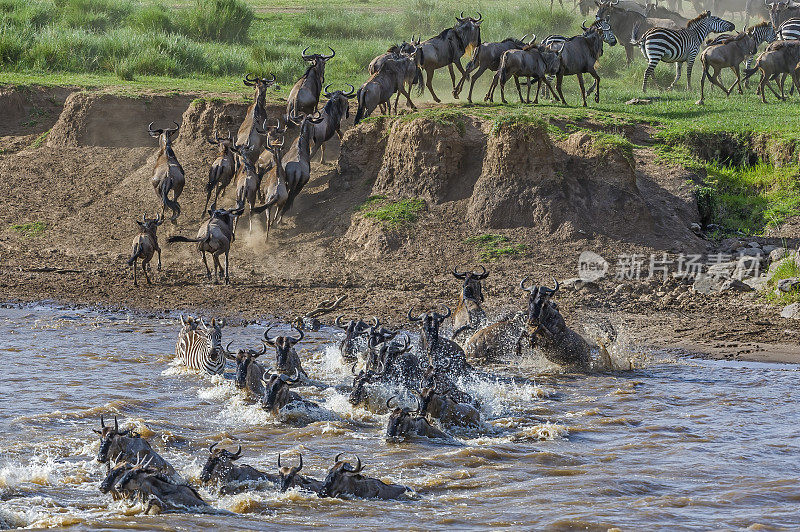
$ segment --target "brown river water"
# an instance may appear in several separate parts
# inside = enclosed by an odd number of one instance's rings
[[[0,358],[3,370],[0,399],[0,527],[167,530],[268,530],[280,527],[453,530],[476,529],[700,530],[715,529],[800,529],[800,432],[796,366],[699,360],[665,352],[637,354],[637,370],[590,374],[543,374],[535,363],[498,370],[499,378],[485,378],[466,387],[483,402],[484,430],[453,432],[454,441],[445,445],[422,441],[391,443],[384,440],[387,417],[351,407],[344,392],[328,389],[300,388],[301,394],[318,402],[323,408],[288,420],[275,420],[235,389],[230,379],[192,374],[174,361],[174,344],[179,325],[177,314],[169,319],[41,306],[0,309]],[[219,496],[204,486],[199,491],[214,507],[230,511],[233,515],[164,514],[152,517],[98,492],[105,468],[97,462],[99,415],[118,416],[121,423],[134,426],[195,486],[212,441],[224,440],[226,447],[244,446],[241,462],[275,473],[278,451],[293,463],[299,450],[305,458],[304,473],[321,479],[339,451],[361,456],[365,474],[409,486],[416,493],[401,501],[322,499],[304,492],[257,491]],[[300,343],[304,367],[312,378],[333,385],[350,384],[352,379],[333,345],[338,330],[324,329]],[[224,328],[223,341],[256,346],[264,329],[262,325]]]

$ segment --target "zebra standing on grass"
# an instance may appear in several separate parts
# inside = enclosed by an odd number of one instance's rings
[[[655,27],[646,31],[638,42],[643,54],[648,61],[648,66],[645,72],[642,88],[645,93],[648,79],[654,76],[654,71],[659,61],[676,63],[676,76],[669,88],[670,90],[680,78],[683,62],[687,62],[687,89],[691,89],[691,74],[694,62],[702,44],[710,32],[719,33],[735,30],[735,25],[731,22],[711,15],[709,11],[705,11],[687,23],[687,27],[678,31],[665,28]]]
[[[800,18],[792,18],[782,22],[776,31],[777,38],[781,40],[800,40]]]
[[[225,355],[222,347],[221,330],[225,325],[225,320],[217,320],[212,318],[210,329],[203,320],[198,320],[202,330],[184,324],[179,334],[175,355],[188,367],[195,370],[202,370],[211,375],[223,374],[225,365]]]

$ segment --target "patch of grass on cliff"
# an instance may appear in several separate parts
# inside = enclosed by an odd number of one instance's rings
[[[49,134],[50,130],[47,130],[40,135],[32,142],[31,147],[35,149],[36,148],[38,148],[42,146],[46,140]]]
[[[466,131],[465,113],[458,108],[446,107],[429,108],[404,115],[399,119],[403,122],[407,122],[419,118],[424,118],[439,124],[446,125],[453,125],[459,133],[459,135],[463,137]]]
[[[778,293],[777,288],[779,281],[791,278],[800,278],[800,267],[795,260],[796,255],[782,259],[774,271],[767,284],[768,289],[765,295],[766,301],[782,305],[786,305],[800,301],[800,288],[796,288],[788,292],[782,292]]]
[[[598,132],[594,131],[589,133],[593,138],[594,146],[604,155],[614,151],[620,151],[627,160],[633,163],[633,150],[634,146],[628,139],[621,135],[614,133]]]
[[[419,214],[425,207],[425,203],[423,200],[414,198],[391,201],[384,196],[372,196],[364,202],[357,209],[365,218],[374,219],[390,227],[399,227],[413,224],[418,220]]]
[[[11,229],[21,234],[26,238],[32,238],[43,234],[47,227],[44,222],[36,221],[34,222],[28,222],[20,224],[12,224]]]
[[[481,260],[492,262],[506,256],[511,256],[523,253],[527,247],[525,244],[517,244],[512,242],[510,238],[503,235],[495,234],[483,234],[481,235],[473,236],[466,239],[467,243],[475,244],[479,249],[479,256]]]
[[[516,110],[499,114],[494,117],[491,132],[495,137],[499,135],[503,128],[520,125],[544,128],[548,128],[548,121],[538,115],[532,114],[524,109],[516,109]]]

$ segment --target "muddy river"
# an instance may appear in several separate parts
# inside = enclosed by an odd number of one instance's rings
[[[323,407],[305,418],[276,420],[237,391],[229,378],[194,375],[175,362],[173,354],[179,320],[38,306],[0,309],[0,358],[3,370],[0,399],[0,528],[68,526],[77,529],[193,530],[203,527],[231,530],[268,530],[280,527],[453,530],[497,528],[576,529],[800,529],[800,432],[796,366],[697,360],[672,353],[637,354],[637,370],[586,375],[542,374],[536,365],[517,365],[497,373],[518,380],[484,378],[467,389],[481,400],[484,429],[454,433],[453,443],[418,442],[388,443],[384,438],[387,417],[351,407],[343,390],[300,388],[301,393]],[[211,442],[221,440],[228,447],[243,446],[242,462],[274,473],[279,451],[291,461],[302,451],[307,474],[321,479],[339,451],[361,456],[365,474],[409,486],[415,493],[405,501],[322,499],[304,492],[267,490],[220,496],[207,487],[199,488],[206,501],[234,515],[141,514],[141,508],[112,500],[97,490],[105,468],[95,460],[100,440],[93,432],[102,413],[136,427],[175,468],[196,485]],[[333,385],[348,384],[353,380],[334,347],[337,330],[323,329],[298,344],[306,371],[315,379]],[[223,343],[258,345],[263,325],[224,328]]]

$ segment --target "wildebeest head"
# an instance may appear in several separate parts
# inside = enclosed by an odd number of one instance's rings
[[[355,354],[354,351],[354,342],[357,337],[365,333],[369,329],[369,325],[361,319],[351,320],[344,326],[342,319],[345,315],[339,315],[334,322],[336,326],[344,330],[345,334],[339,345],[342,356],[348,358],[353,358]]]
[[[224,479],[230,472],[233,466],[232,462],[240,458],[243,449],[239,445],[236,453],[232,453],[224,448],[215,449],[219,442],[212,444],[209,448],[210,454],[200,474],[200,480],[203,482],[208,482],[212,480]]]
[[[242,82],[247,86],[251,86],[255,87],[255,91],[254,102],[257,104],[263,105],[265,100],[266,90],[274,84],[277,78],[273,73],[270,79],[266,78],[262,78],[248,73]]]
[[[409,309],[407,317],[410,321],[419,323],[423,334],[427,342],[430,349],[435,347],[439,338],[439,329],[444,320],[451,315],[451,309],[445,304],[446,314],[440,314],[437,312],[424,313],[414,318],[412,313],[413,309]]]
[[[484,300],[482,293],[481,281],[487,278],[489,274],[485,267],[481,266],[483,272],[479,273],[470,271],[460,272],[455,267],[452,273],[454,277],[464,281],[462,287],[462,297],[465,299],[471,299],[478,302],[483,302]]]
[[[421,406],[417,398],[418,410],[412,410],[407,407],[402,407],[398,406],[394,408],[391,407],[391,401],[396,398],[394,396],[387,400],[386,405],[391,412],[387,426],[386,433],[386,438],[399,438],[405,436],[411,432],[415,427],[416,421],[420,418]]]
[[[235,140],[230,130],[228,130],[227,137],[220,137],[215,130],[214,134],[214,138],[206,137],[207,142],[212,145],[215,145],[219,147],[219,155],[222,156],[226,155],[231,148],[235,145]]]
[[[116,438],[131,435],[131,429],[121,430],[119,429],[117,417],[114,417],[114,427],[106,426],[102,414],[101,417],[101,430],[93,429],[93,431],[99,435],[101,439],[101,443],[96,460],[101,463],[109,462],[109,451],[113,443]]]
[[[276,361],[278,369],[285,368],[288,362],[288,358],[296,344],[304,338],[304,334],[302,330],[294,326],[291,327],[299,333],[299,337],[283,336],[269,337],[269,332],[272,328],[270,325],[264,333],[264,342],[276,348]]]
[[[112,491],[118,480],[122,476],[134,466],[126,461],[116,465],[108,471],[107,475],[100,484],[99,487],[100,492],[106,494]]]
[[[361,463],[360,458],[356,455],[357,465],[354,469],[350,462],[340,461],[340,457],[344,453],[340,453],[335,457],[334,464],[328,472],[321,490],[319,494],[320,497],[336,497],[343,493],[350,493],[354,491],[352,487],[353,483],[363,478],[360,474],[363,467]]]
[[[346,84],[350,86],[350,91],[337,90],[332,93],[328,91],[330,84],[325,87],[323,93],[328,100],[321,114],[329,116],[333,123],[339,124],[342,117],[349,118],[349,99],[355,98],[356,92],[354,86],[348,83]]]
[[[357,375],[355,372],[355,364],[352,365],[351,371],[354,375],[352,391],[348,399],[351,404],[355,406],[360,404],[365,401],[365,385],[379,380],[384,376],[384,372],[377,372],[370,369],[366,370],[361,370]]]
[[[303,461],[302,452],[299,455],[299,465],[294,467],[281,465],[281,454],[278,455],[278,464],[280,480],[280,491],[283,492],[287,491],[293,484],[296,476],[302,469],[303,465]]]
[[[142,234],[146,234],[155,235],[157,227],[163,223],[163,219],[160,214],[155,218],[147,218],[144,212],[141,220],[135,220],[135,221],[139,227],[139,232]]]
[[[260,356],[266,353],[267,346],[264,341],[260,352],[253,349],[238,349],[235,353],[230,351],[230,347],[233,342],[230,342],[225,349],[225,356],[236,363],[236,369],[235,384],[237,388],[244,388],[246,385],[246,380],[250,364]]]
[[[148,126],[148,132],[152,138],[158,138],[160,147],[165,150],[171,150],[171,144],[178,134],[180,126],[178,123],[173,121],[175,128],[159,129],[152,129],[154,122],[151,122]]]
[[[207,211],[212,220],[216,219],[227,225],[231,229],[233,226],[233,219],[242,215],[245,209],[244,206],[238,207],[234,209],[217,209],[216,204],[212,204],[211,208]]]
[[[284,406],[290,402],[290,385],[299,381],[299,374],[296,370],[294,378],[291,378],[284,374],[271,374],[269,379],[260,379],[265,390],[262,400],[262,407],[267,410],[276,413]],[[270,370],[264,372],[267,374]]]
[[[527,322],[529,327],[533,330],[538,330],[546,316],[545,308],[549,305],[552,297],[558,290],[560,285],[553,277],[554,285],[553,290],[544,286],[531,285],[526,287],[525,284],[527,277],[520,281],[520,289],[529,293]]]
[[[466,53],[471,53],[473,49],[481,44],[480,26],[482,22],[482,15],[478,12],[478,18],[467,17],[461,12],[460,16],[456,17],[457,23],[453,28],[464,47]]]

